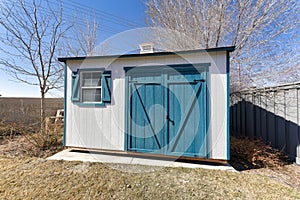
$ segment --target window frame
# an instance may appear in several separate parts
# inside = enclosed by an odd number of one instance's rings
[[[80,98],[79,102],[83,104],[99,104],[103,103],[102,98],[102,80],[103,70],[81,70],[79,71],[80,83]],[[100,81],[100,86],[83,86],[83,77],[86,72],[86,74],[91,73],[89,74],[96,73],[100,73],[99,79]],[[83,90],[85,90],[86,89],[100,89],[100,101],[83,101]]]
[[[72,80],[71,85],[72,83],[71,90],[71,101],[78,106],[83,107],[105,107],[107,103],[108,104],[111,104],[112,87],[112,83],[111,70],[107,70],[104,68],[79,68],[75,71],[72,71]],[[81,85],[82,77],[81,72],[101,72],[101,102],[82,102],[82,96]],[[78,92],[78,96],[76,95]]]

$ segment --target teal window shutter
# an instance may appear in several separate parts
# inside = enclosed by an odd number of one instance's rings
[[[80,100],[80,89],[79,74],[78,72],[72,72],[72,91],[71,100],[74,102],[79,102]]]
[[[111,82],[111,71],[104,71],[102,75],[102,102],[111,102],[111,88],[112,90],[111,85],[112,85]]]

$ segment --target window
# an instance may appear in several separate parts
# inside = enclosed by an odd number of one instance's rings
[[[81,72],[80,76],[82,77],[81,80],[81,102],[101,102],[101,92],[102,88],[101,79],[101,74],[103,73],[99,72],[92,71],[90,72]]]
[[[72,102],[80,103],[78,104],[82,105],[88,105],[103,106],[107,103],[111,103],[111,72],[103,69],[79,69],[79,70],[72,72],[72,93],[71,98]]]

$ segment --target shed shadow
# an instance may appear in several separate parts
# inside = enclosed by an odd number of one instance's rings
[[[273,113],[263,108],[243,99],[242,100],[230,106],[231,116],[231,122],[230,124],[231,136],[244,140],[253,139],[260,139],[266,144],[276,149],[279,156],[279,152],[284,152],[290,160],[287,160],[285,156],[278,157],[272,157],[272,159],[276,159],[284,165],[289,164],[296,161],[296,157],[300,158],[300,126],[297,124]],[[233,155],[231,162],[236,164],[240,171],[241,170],[257,168],[261,168],[258,166],[254,166],[241,160],[240,167],[238,163],[239,161],[239,156],[236,156],[238,152],[231,152],[231,155]],[[246,145],[245,150],[250,151],[258,147],[251,145],[247,144],[247,142],[243,142],[243,145]],[[270,156],[275,153],[270,149]]]

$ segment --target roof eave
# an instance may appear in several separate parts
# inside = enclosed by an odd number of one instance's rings
[[[224,51],[228,52],[232,52],[236,49],[235,48],[234,46],[229,46],[227,47],[221,47],[206,49],[187,50],[185,51],[167,52],[159,52],[140,54],[132,54],[116,55],[98,56],[91,56],[73,57],[64,57],[58,58],[58,61],[62,62],[66,62],[68,60],[78,60],[76,61],[90,59],[117,58],[137,57],[158,56],[163,55],[168,55],[185,54],[194,53],[211,52]]]

